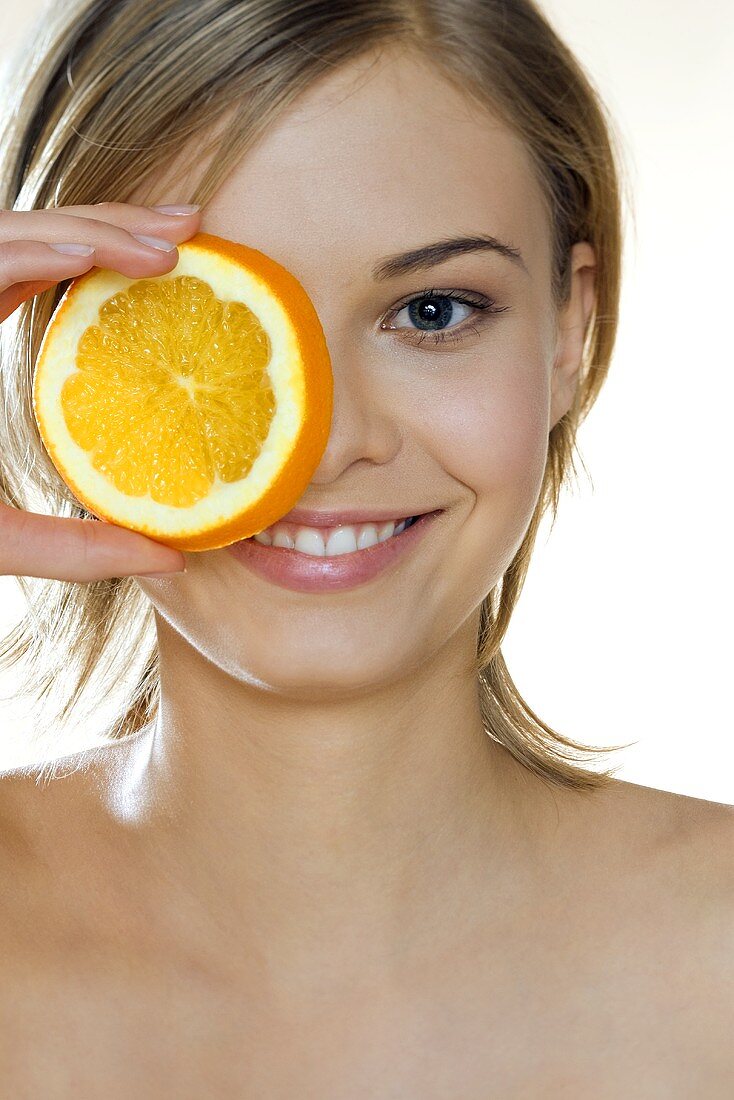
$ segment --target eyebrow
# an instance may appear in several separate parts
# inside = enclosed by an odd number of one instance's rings
[[[410,273],[441,263],[456,255],[477,251],[490,250],[498,253],[506,257],[529,273],[519,249],[500,241],[493,236],[485,234],[478,234],[462,237],[445,239],[405,252],[383,257],[373,269],[372,275],[375,280],[383,280]]]

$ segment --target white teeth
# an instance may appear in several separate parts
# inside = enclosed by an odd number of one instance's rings
[[[284,529],[280,528],[275,530],[272,540],[272,546],[290,549],[294,549],[295,544],[294,540]]]
[[[362,550],[378,544],[378,539],[377,528],[375,524],[364,524],[357,539],[357,549]]]
[[[378,524],[368,523],[357,525],[346,525],[332,528],[325,545],[324,540],[324,529],[303,526],[295,527],[277,522],[271,527],[252,536],[253,540],[263,545],[292,549],[314,556],[322,557],[326,556],[331,557],[363,550],[402,532],[405,528],[407,519],[396,525],[393,520]]]
[[[301,552],[315,556],[325,556],[325,550],[323,537],[317,530],[301,527],[298,531],[295,538],[295,549]]]
[[[326,546],[326,554],[330,556],[335,556],[356,551],[358,548],[354,530],[352,527],[342,527],[334,531],[328,539]]]

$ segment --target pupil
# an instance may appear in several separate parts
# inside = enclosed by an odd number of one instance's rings
[[[415,325],[419,322],[427,324],[429,329],[438,329],[450,321],[453,305],[450,299],[444,296],[435,296],[416,300],[408,305],[410,319]]]

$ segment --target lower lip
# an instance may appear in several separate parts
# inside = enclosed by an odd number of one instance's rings
[[[281,587],[300,592],[322,592],[354,588],[369,581],[398,561],[421,541],[443,510],[423,516],[400,534],[368,548],[332,557],[318,557],[280,547],[267,547],[253,539],[242,540],[225,548],[230,554],[253,572]]]

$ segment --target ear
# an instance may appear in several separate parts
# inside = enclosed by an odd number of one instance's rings
[[[596,300],[595,290],[596,260],[594,249],[588,241],[573,244],[570,254],[571,274],[571,287],[569,300],[559,316],[556,352],[551,381],[551,404],[549,430],[551,430],[572,405],[575,396],[579,374],[582,363],[582,354],[587,325]]]

